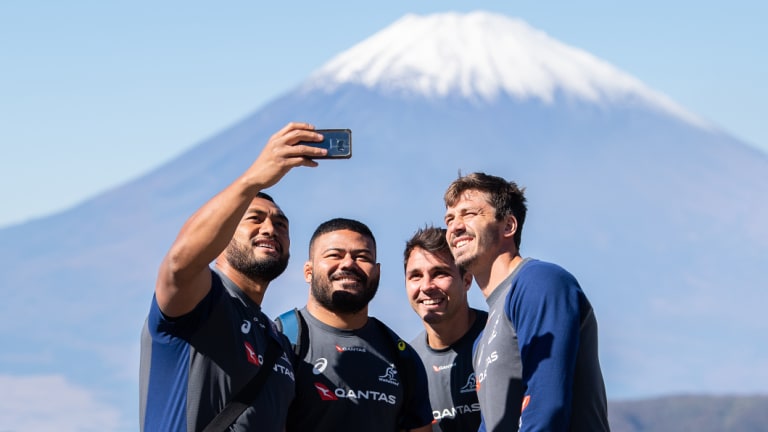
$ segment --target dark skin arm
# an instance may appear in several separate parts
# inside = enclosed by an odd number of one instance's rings
[[[194,213],[185,223],[161,264],[156,282],[155,293],[160,310],[167,316],[176,317],[190,312],[211,290],[211,276],[209,265],[228,245],[245,212],[257,193],[277,183],[289,171],[296,166],[316,167],[318,163],[311,159],[326,155],[326,150],[304,145],[297,145],[301,141],[321,141],[323,136],[314,132],[314,126],[306,123],[289,123],[270,138],[255,161],[246,171]]]

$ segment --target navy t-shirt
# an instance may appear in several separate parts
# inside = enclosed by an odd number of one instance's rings
[[[288,407],[294,396],[293,352],[287,339],[276,331],[273,323],[249,297],[224,275],[213,271],[211,291],[191,312],[181,317],[170,319],[162,314],[154,297],[141,336],[140,397],[140,428],[143,432],[200,431],[228,404],[231,399],[259,370],[269,343],[280,345],[280,354],[256,399],[240,416],[229,431],[258,431],[280,432],[284,430]]]
[[[410,429],[427,425],[432,421],[426,378],[423,365],[411,347],[403,342],[399,345],[387,334],[383,324],[371,316],[365,326],[357,330],[341,330],[327,325],[314,318],[304,307],[299,312],[307,325],[309,345],[303,358],[298,361],[296,367],[296,397],[289,411],[287,431],[335,431],[393,432],[402,429]],[[395,356],[400,356],[401,363],[411,371],[400,371],[396,366]],[[406,403],[406,385],[411,393],[410,402]],[[405,383],[405,377],[412,377],[413,382]]]

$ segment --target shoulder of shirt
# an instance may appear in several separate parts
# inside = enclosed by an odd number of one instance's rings
[[[421,346],[426,346],[426,330],[423,330],[419,333],[409,342],[408,341],[409,345],[410,345],[416,349]]]
[[[559,265],[545,261],[535,260],[530,260],[521,268],[516,278],[519,281],[527,282],[532,279],[542,283],[549,281],[553,282],[558,281],[565,283],[577,282],[575,277],[568,271]]]
[[[513,282],[514,289],[507,294],[506,302],[511,303],[516,303],[520,302],[527,303],[532,302],[536,303],[552,296],[559,297],[563,295],[567,295],[575,290],[580,291],[581,289],[575,277],[569,272],[559,265],[543,261],[535,260],[529,260],[520,270]]]

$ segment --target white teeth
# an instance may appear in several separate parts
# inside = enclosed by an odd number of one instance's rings
[[[443,300],[433,299],[427,299],[423,301],[423,304],[428,305],[434,305],[438,304]]]
[[[358,282],[358,279],[354,278],[338,278],[340,279],[335,279],[343,283],[354,283]]]
[[[273,250],[277,250],[277,245],[271,242],[268,242],[260,241],[255,243],[256,247],[268,249]]]
[[[458,242],[457,242],[455,246],[457,248],[459,248],[469,243],[469,240],[463,240]]]

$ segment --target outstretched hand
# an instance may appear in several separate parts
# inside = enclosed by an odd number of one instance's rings
[[[320,142],[323,138],[321,134],[314,132],[314,126],[307,123],[291,122],[271,137],[258,157],[243,175],[248,184],[254,185],[260,190],[265,189],[275,184],[291,169],[298,166],[317,167],[318,163],[312,159],[326,155],[327,150],[311,146],[298,144],[302,142]]]

